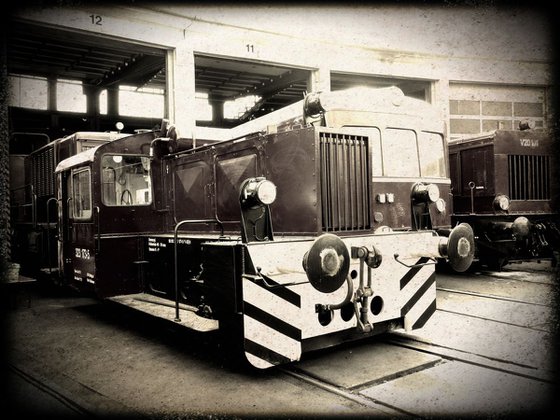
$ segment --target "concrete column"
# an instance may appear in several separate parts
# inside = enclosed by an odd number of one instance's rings
[[[167,108],[168,112],[167,116],[172,124],[176,126],[181,137],[192,137],[196,126],[195,99],[195,77],[194,54],[193,50],[186,45],[180,45],[167,53]]]
[[[310,79],[308,82],[308,92],[319,92],[317,91],[327,92],[331,91],[331,85],[330,68],[326,67],[320,67],[320,68],[311,72]]]
[[[90,129],[97,131],[100,129],[99,118],[99,98],[100,90],[98,87],[89,85],[83,85],[83,91],[86,96],[86,114],[88,117],[90,124]]]
[[[56,112],[57,110],[57,79],[50,76],[47,80],[48,85],[47,90],[47,110]]]
[[[47,109],[50,114],[50,120],[51,130],[55,132],[58,130],[59,124],[59,120],[57,110],[57,79],[50,76],[47,80]]]
[[[449,139],[450,131],[450,124],[449,119],[450,117],[449,100],[450,91],[449,86],[449,79],[440,79],[432,83],[431,96],[431,103],[439,109],[441,113],[441,116],[444,120],[446,124],[446,135]]]
[[[224,100],[221,98],[215,98],[209,95],[209,102],[212,108],[212,125],[218,127],[223,126],[224,116]]]
[[[118,117],[119,115],[118,108],[119,110],[119,90],[118,86],[114,86],[107,88],[107,117]]]

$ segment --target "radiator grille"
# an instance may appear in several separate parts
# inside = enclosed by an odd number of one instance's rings
[[[33,155],[32,156],[32,182],[34,186],[34,191],[38,198],[39,197],[54,195],[54,179],[53,175],[54,171],[54,165],[53,148],[48,148],[41,152]]]
[[[367,137],[363,136],[335,134],[331,133],[320,133],[320,159],[321,181],[322,231],[347,231],[364,230],[370,228],[369,203],[369,185],[368,150]]]
[[[550,169],[550,156],[526,155],[508,155],[508,162],[509,188],[509,197],[513,200],[550,200],[550,185],[549,181]]]

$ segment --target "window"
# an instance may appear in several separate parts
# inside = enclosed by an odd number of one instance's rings
[[[248,95],[250,96],[241,97],[231,101],[224,102],[224,118],[229,119],[238,119],[245,113],[257,104],[262,98],[260,96],[252,95]]]
[[[108,113],[108,96],[107,89],[103,89],[99,94],[99,111],[100,115],[107,115]]]
[[[213,117],[212,112],[212,107],[209,101],[208,94],[200,92],[195,92],[196,112],[196,121],[212,121]]]
[[[47,79],[38,77],[15,75],[9,77],[10,101],[10,106],[45,110],[47,109],[48,87]]]
[[[56,102],[58,111],[69,112],[75,112],[84,113],[86,112],[87,102],[86,95],[83,94],[83,89],[82,82],[78,81],[58,79],[57,82],[56,95],[57,97]]]
[[[149,205],[152,201],[150,167],[150,157],[133,155],[103,155],[101,162],[101,169],[102,203],[108,206],[118,206]]]
[[[119,90],[119,115],[152,118],[162,118],[164,114],[164,89],[148,88],[138,88],[131,86],[126,86],[122,85]]]
[[[91,177],[89,168],[74,171],[72,174],[72,217],[77,220],[86,220],[91,218],[92,214],[91,185],[90,181]]]
[[[446,175],[443,138],[440,134],[425,132],[421,132],[419,138],[419,142],[418,146],[419,150],[421,175],[424,177],[445,177]]]
[[[415,131],[399,129],[387,129],[384,133],[382,141],[383,152],[384,174],[386,176],[416,177],[420,175],[418,156],[418,150],[416,142],[416,136]]]
[[[481,85],[465,83],[451,83],[450,88],[450,99],[449,103],[450,117],[450,139],[465,137],[499,129],[509,130],[518,129],[520,121],[528,119],[534,121],[536,129],[545,127],[546,109],[545,92],[543,88],[494,85]]]

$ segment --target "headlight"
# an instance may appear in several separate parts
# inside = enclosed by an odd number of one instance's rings
[[[510,202],[509,197],[503,194],[498,194],[495,198],[493,202],[493,206],[495,210],[507,211],[509,208]]]
[[[443,213],[445,211],[446,205],[445,201],[442,199],[440,198],[436,200],[435,205],[436,203],[436,208],[439,213]]]
[[[277,190],[275,184],[267,180],[263,180],[258,184],[257,189],[257,198],[262,204],[266,205],[270,205],[275,201],[276,197]]]
[[[437,201],[440,197],[440,192],[438,187],[434,184],[430,184],[426,185],[421,183],[414,185],[412,194],[414,199],[418,201],[430,202],[433,203]]]
[[[276,197],[277,190],[275,184],[270,181],[263,178],[255,178],[247,181],[243,188],[243,197],[244,201],[255,199],[259,202],[264,205],[270,205],[275,201]]]
[[[428,198],[431,202],[435,202],[440,198],[440,194],[439,189],[435,184],[430,184],[427,186],[427,190]]]

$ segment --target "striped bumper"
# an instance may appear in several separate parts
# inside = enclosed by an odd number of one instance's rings
[[[407,331],[422,327],[436,310],[436,288],[434,264],[427,264],[428,258],[409,257],[406,261],[411,267],[400,264],[392,258],[395,252],[404,255],[403,249],[410,245],[411,235],[400,234],[383,237],[356,237],[343,239],[348,248],[375,242],[375,246],[385,252],[381,265],[371,271],[373,297],[377,302],[382,301],[382,305],[367,308],[368,320],[373,327],[373,332],[357,333],[357,316],[343,316],[340,309],[332,310],[332,321],[325,325],[324,320],[319,318],[316,308],[317,304],[332,304],[342,301],[347,291],[347,285],[332,293],[322,293],[313,288],[307,279],[301,263],[302,257],[312,244],[313,240],[274,242],[248,246],[248,253],[254,266],[266,277],[266,284],[249,276],[242,278],[244,347],[245,355],[250,364],[261,369],[300,360],[304,341],[311,340],[320,340],[322,336],[336,337],[341,332],[339,342],[346,341],[350,335],[354,337],[365,337],[375,334],[375,324],[401,320],[394,325],[403,325]],[[351,262],[351,271],[359,272],[359,259]],[[359,286],[359,276],[353,276],[354,293]]]

